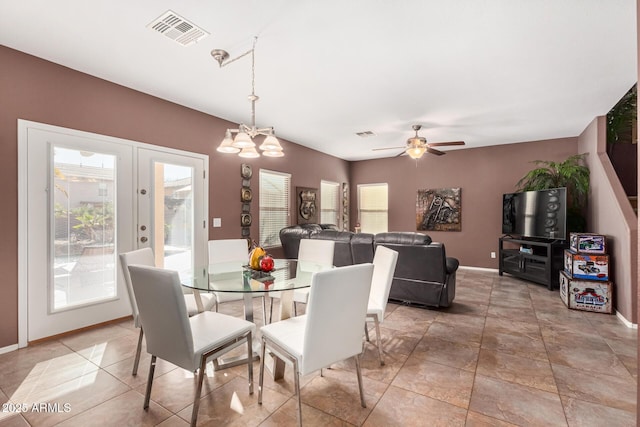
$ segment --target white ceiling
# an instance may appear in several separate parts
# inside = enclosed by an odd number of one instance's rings
[[[282,138],[350,161],[396,155],[402,150],[374,151],[370,148],[402,146],[412,134],[411,125],[423,124],[422,135],[432,142],[465,140],[468,148],[579,135],[594,117],[605,114],[636,81],[636,0],[322,0],[226,0],[63,0],[0,0],[0,44],[237,123],[250,121],[251,62],[248,56],[220,69],[209,53],[213,48],[223,48],[234,57],[250,49],[254,35],[259,37],[256,49],[256,123],[259,127],[272,126]],[[211,33],[197,44],[185,48],[146,26],[169,9]],[[372,130],[377,136],[362,139],[355,133]],[[211,143],[217,145],[224,135],[211,135]]]

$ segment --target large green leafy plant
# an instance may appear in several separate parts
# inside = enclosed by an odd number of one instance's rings
[[[579,154],[571,156],[562,162],[536,160],[532,162],[537,166],[519,180],[516,185],[518,191],[525,191],[542,190],[551,188],[566,187],[568,200],[567,219],[568,231],[585,231],[586,227],[585,217],[590,185],[590,172],[584,161],[586,154]]]
[[[607,146],[609,151],[614,144],[619,143],[632,143],[633,128],[637,113],[637,85],[634,85],[607,114]]]

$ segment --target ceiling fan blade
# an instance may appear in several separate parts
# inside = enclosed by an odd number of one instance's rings
[[[450,142],[443,142],[427,143],[428,146],[454,146],[465,145],[465,142],[463,141],[454,141]]]
[[[400,147],[395,147],[377,148],[372,148],[372,151],[376,151],[387,150],[395,149],[406,148],[406,146],[398,146]]]
[[[431,148],[432,147],[427,147],[427,152],[438,156],[446,154],[447,153]]]

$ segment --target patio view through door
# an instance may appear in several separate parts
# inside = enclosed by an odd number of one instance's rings
[[[20,346],[35,340],[129,315],[131,310],[118,257],[119,253],[147,246],[154,248],[157,265],[178,270],[184,275],[190,275],[194,265],[204,265],[206,258],[206,197],[205,156],[108,137],[28,122],[20,121],[20,136],[21,176],[26,183],[24,199],[20,204],[26,212],[26,224],[21,225],[20,273],[20,294],[26,296],[20,304]]]
[[[179,271],[182,278],[188,279],[196,266],[205,266],[207,257],[206,250],[207,239],[206,232],[206,217],[203,213],[205,208],[204,203],[205,197],[195,197],[196,194],[202,195],[205,191],[204,160],[200,157],[193,157],[146,149],[138,149],[138,220],[137,229],[138,247],[151,247],[154,251],[157,266]]]

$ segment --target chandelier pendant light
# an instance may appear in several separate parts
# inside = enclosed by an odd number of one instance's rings
[[[221,49],[215,49],[211,51],[211,54],[218,63],[221,68],[247,55],[251,54],[252,66],[251,70],[252,74],[252,90],[248,98],[251,103],[251,127],[241,123],[237,129],[227,129],[224,138],[217,149],[218,152],[225,153],[237,154],[241,157],[248,158],[255,158],[260,157],[260,153],[256,149],[256,144],[253,139],[259,135],[261,135],[265,137],[259,148],[264,156],[273,157],[284,157],[283,149],[275,135],[274,127],[257,128],[255,122],[255,103],[260,99],[255,93],[255,48],[258,37],[254,37],[252,49],[233,59],[229,60],[229,54],[225,51]]]

